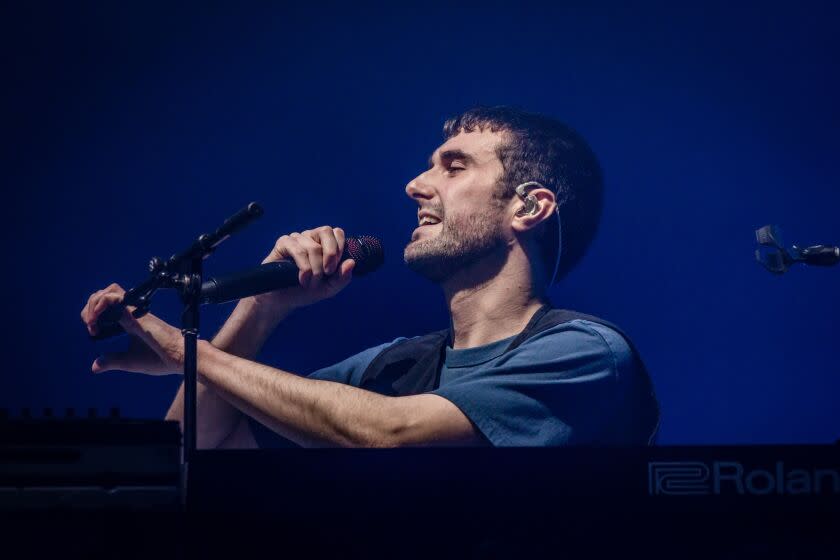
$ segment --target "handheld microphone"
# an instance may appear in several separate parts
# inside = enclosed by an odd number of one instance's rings
[[[298,285],[298,267],[291,261],[283,260],[278,262],[268,263],[243,271],[219,277],[215,277],[203,282],[201,288],[201,304],[224,303],[280,289]],[[363,276],[378,269],[384,261],[383,249],[379,239],[372,236],[346,237],[343,253],[340,260],[354,259],[356,263],[353,272],[353,276]],[[97,324],[98,334],[91,337],[96,340],[100,340],[123,334],[124,330],[118,323],[125,305],[117,304],[108,309],[101,315]]]
[[[283,260],[277,262],[267,263],[254,268],[224,276],[212,278],[202,283],[201,292],[201,304],[215,304],[228,302],[280,289],[298,285],[298,268],[293,261]],[[370,236],[359,236],[346,239],[341,261],[351,258],[357,261],[353,271],[353,276],[362,276],[376,270],[384,261],[382,246],[377,238]]]

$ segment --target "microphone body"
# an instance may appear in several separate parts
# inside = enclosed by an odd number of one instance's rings
[[[298,285],[298,268],[293,261],[284,260],[267,263],[251,269],[216,278],[212,278],[202,283],[200,300],[202,304],[215,304],[228,302],[280,289]],[[362,276],[377,269],[384,260],[380,241],[374,237],[368,236],[346,238],[341,262],[351,258],[357,262],[353,272],[354,276]]]
[[[298,277],[299,269],[293,261],[284,260],[276,262],[268,263],[243,271],[219,277],[214,277],[202,283],[200,299],[201,304],[212,304],[223,303],[298,285]],[[363,276],[378,269],[385,260],[381,243],[377,238],[370,236],[346,237],[341,262],[351,258],[355,260],[354,276]],[[93,337],[96,341],[125,333],[117,322],[125,305],[117,304],[106,310],[97,322],[99,333]]]
[[[293,262],[284,260],[276,262],[267,263],[254,268],[216,278],[212,278],[202,283],[200,300],[202,304],[215,304],[224,303],[272,291],[297,285],[299,269]]]

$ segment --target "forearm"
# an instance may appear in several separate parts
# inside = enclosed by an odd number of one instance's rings
[[[281,310],[267,305],[263,306],[254,298],[247,298],[240,301],[211,344],[225,352],[249,359],[256,356],[269,336],[280,321],[288,315],[288,311]],[[224,398],[199,380],[197,387],[196,403],[197,407],[197,444],[199,448],[215,448],[230,435],[240,421],[242,416],[240,411]],[[184,407],[184,387],[182,383],[166,415],[167,419],[180,421],[183,429]]]
[[[273,305],[258,297],[251,297],[240,300],[228,319],[212,341],[212,345],[226,352],[249,360],[255,358],[268,338],[280,322],[288,316],[291,310]]]
[[[228,354],[204,342],[199,349],[199,380],[247,415],[253,417],[285,437],[303,446],[388,447],[396,445],[398,434],[405,424],[398,407],[394,405],[395,399],[343,384],[308,379]]]
[[[196,402],[197,430],[196,439],[198,448],[214,448],[226,438],[235,425],[239,414],[237,410],[214,393],[206,386],[199,382],[197,386]],[[184,385],[182,382],[166,415],[166,420],[176,420],[180,423],[183,431],[184,413]]]

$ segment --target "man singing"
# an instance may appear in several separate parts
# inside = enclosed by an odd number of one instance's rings
[[[540,446],[652,444],[659,424],[659,410],[648,374],[632,343],[617,328],[595,317],[550,308],[546,289],[576,266],[596,232],[602,204],[602,178],[596,158],[580,135],[556,120],[506,107],[474,108],[444,123],[445,142],[430,156],[429,168],[407,184],[405,193],[418,204],[418,225],[404,251],[405,264],[441,287],[450,313],[450,329],[380,345],[304,377],[252,361],[271,332],[290,312],[337,294],[351,282],[354,260],[340,261],[345,239],[342,229],[325,226],[280,237],[264,262],[292,259],[299,269],[299,286],[241,300],[212,342],[198,341],[198,447],[203,448],[244,448],[284,441],[303,446],[392,447],[434,445]],[[96,358],[92,371],[121,370],[152,374],[175,373],[183,369],[183,343],[180,331],[150,314],[137,320],[126,310],[120,322],[133,339],[128,351]],[[98,316],[109,306],[121,301],[124,289],[115,284],[93,294],[81,314],[91,335],[96,333]],[[183,420],[183,385],[167,413],[167,419]]]

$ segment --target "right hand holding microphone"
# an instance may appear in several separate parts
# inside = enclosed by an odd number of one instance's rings
[[[344,250],[345,234],[342,229],[328,226],[323,226],[313,229],[284,235],[278,239],[268,256],[263,260],[263,264],[285,260],[293,260],[299,270],[298,275],[299,285],[255,296],[258,303],[289,310],[306,306],[336,295],[350,283],[356,262],[352,258],[341,261]]]

